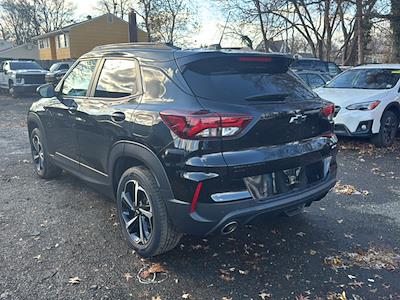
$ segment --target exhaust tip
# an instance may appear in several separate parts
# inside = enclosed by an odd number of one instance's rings
[[[221,230],[221,232],[224,236],[225,235],[229,234],[233,232],[237,229],[238,225],[239,224],[235,221],[232,221],[226,224],[225,225]]]

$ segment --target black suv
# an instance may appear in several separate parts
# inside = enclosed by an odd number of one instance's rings
[[[99,47],[79,59],[55,88],[51,85],[44,85],[38,90],[43,98],[32,105],[27,119],[33,159],[38,176],[48,179],[59,175],[63,169],[91,183],[116,200],[121,228],[128,242],[141,255],[147,257],[163,253],[175,247],[183,234],[206,235],[219,232],[226,234],[257,216],[268,213],[294,215],[313,202],[322,199],[335,184],[336,170],[336,137],[333,133],[332,115],[335,109],[331,103],[322,100],[287,70],[292,60],[289,56],[248,52],[216,50],[183,50],[163,44],[119,44]]]

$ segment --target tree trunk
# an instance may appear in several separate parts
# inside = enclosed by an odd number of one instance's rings
[[[262,33],[264,49],[265,52],[268,52],[268,42],[265,29],[264,24],[262,17],[262,13],[260,4],[260,0],[254,0],[254,3],[256,7],[259,20],[260,24],[260,28]]]
[[[391,0],[391,12],[392,10],[391,26],[393,34],[393,42],[392,57],[391,59],[393,63],[400,63],[400,1],[398,0]]]
[[[358,48],[358,64],[363,64],[364,62],[365,55],[364,54],[364,47],[365,45],[364,40],[363,19],[363,1],[361,0],[357,0],[356,2],[357,10],[357,14],[356,12],[357,18],[357,28]]]

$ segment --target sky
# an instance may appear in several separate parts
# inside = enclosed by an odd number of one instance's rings
[[[225,23],[225,17],[213,8],[210,1],[194,0],[197,2],[199,23],[199,30],[197,34],[193,36],[190,43],[189,47],[198,47],[201,45],[209,45],[218,43],[222,32],[222,29]],[[101,14],[94,9],[98,0],[70,0],[76,5],[76,16],[77,20],[84,19],[88,15],[95,16]],[[223,41],[222,45],[225,47],[232,46],[238,46],[237,41],[230,37],[226,36]]]

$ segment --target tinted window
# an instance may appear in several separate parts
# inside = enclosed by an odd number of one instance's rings
[[[63,95],[72,96],[86,96],[87,91],[97,62],[97,60],[86,60],[78,63],[69,75],[65,79],[63,84],[62,93]]]
[[[292,63],[291,68],[301,70],[310,70],[322,72],[328,72],[327,63],[317,60],[310,59],[308,60],[296,60]]]
[[[329,74],[334,77],[335,76],[341,73],[341,71],[339,67],[334,63],[328,63]]]
[[[68,70],[69,69],[69,65],[67,64],[62,64],[59,68],[59,70]]]
[[[97,84],[95,93],[95,97],[116,98],[125,97],[137,93],[137,83],[135,66],[135,62],[131,60],[123,60],[111,59],[105,61]]]
[[[185,66],[183,75],[190,86],[196,95],[205,98],[226,102],[240,102],[256,98],[271,100],[288,100],[286,101],[311,99],[315,98],[315,94],[311,91],[297,78],[289,73],[287,65],[281,60],[266,62],[253,62],[241,61],[234,57],[232,58],[221,58],[200,60]]]
[[[42,69],[42,68],[38,63],[34,62],[25,62],[21,61],[19,62],[10,62],[10,66],[11,70],[16,70],[33,69]]]
[[[309,84],[313,89],[321,86],[325,84],[325,82],[319,75],[315,74],[308,74],[308,82]]]
[[[330,82],[326,87],[331,88],[343,88],[366,89],[391,89],[396,85],[400,78],[400,70],[388,69],[353,69],[343,73]]]

